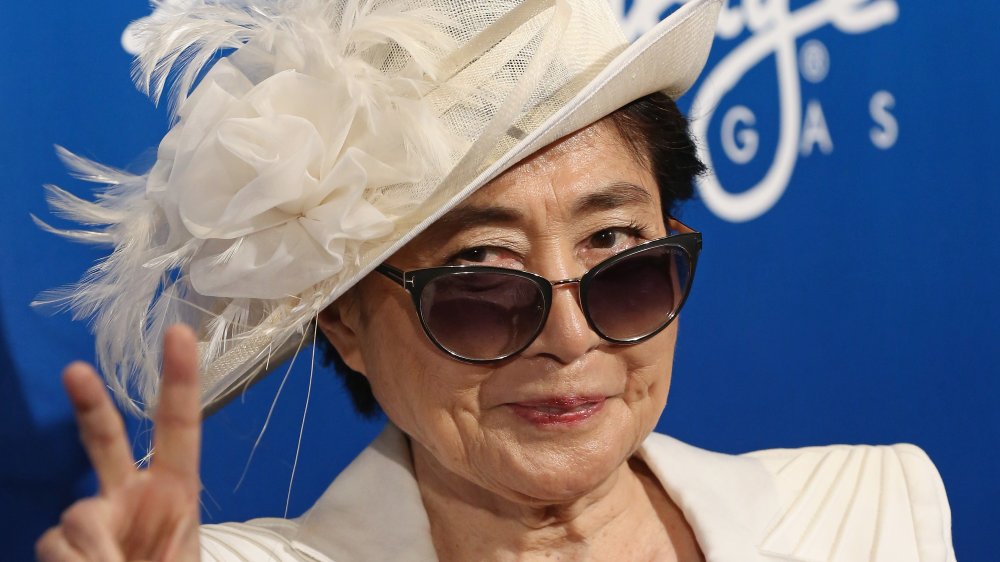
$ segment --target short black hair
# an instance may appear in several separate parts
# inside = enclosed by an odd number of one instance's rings
[[[620,108],[608,116],[610,121],[625,142],[632,155],[650,166],[660,192],[662,213],[665,221],[675,214],[679,203],[692,198],[694,194],[694,178],[705,172],[706,167],[698,158],[696,145],[690,133],[688,120],[669,96],[660,91],[638,99]],[[320,338],[317,343],[324,356],[324,363],[332,368],[342,380],[356,410],[362,417],[376,418],[382,411],[365,376],[349,367],[334,347],[326,338]]]

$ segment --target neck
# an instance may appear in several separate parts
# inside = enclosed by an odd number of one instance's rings
[[[569,501],[549,503],[510,494],[496,493],[448,471],[425,449],[411,442],[417,479],[430,522],[434,544],[441,562],[472,560],[492,561],[571,560],[578,561],[595,560],[684,561],[701,559],[694,537],[681,512],[670,500],[643,462],[637,458],[623,464],[596,488]]]

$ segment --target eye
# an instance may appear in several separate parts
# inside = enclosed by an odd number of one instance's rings
[[[476,246],[463,249],[451,255],[446,262],[447,265],[485,265],[497,267],[518,267],[519,260],[517,258],[517,254],[509,249],[496,246]]]
[[[590,239],[590,245],[595,248],[613,248],[619,240],[622,233],[616,230],[606,229],[593,234]]]
[[[588,240],[590,247],[597,249],[615,249],[619,248],[624,249],[625,246],[631,245],[643,236],[640,229],[636,227],[631,226],[626,227],[609,228],[598,231],[592,234]]]
[[[465,249],[455,254],[449,259],[449,263],[454,262],[480,263],[484,263],[490,258],[491,254],[496,254],[495,249],[483,246]]]

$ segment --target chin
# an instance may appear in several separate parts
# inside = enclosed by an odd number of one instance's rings
[[[517,492],[532,503],[547,505],[571,503],[600,488],[617,470],[624,462],[619,458],[590,458],[577,456],[570,462],[537,463],[518,474],[512,473],[516,478]]]
[[[501,478],[505,481],[501,486],[513,490],[523,499],[542,504],[554,504],[571,502],[584,496],[600,487],[625,463],[638,445],[631,442],[633,433],[619,429],[614,433],[596,431],[583,435],[573,435],[562,432],[549,435],[547,439],[538,439],[538,435],[529,435],[527,440],[516,440],[507,446],[511,448],[504,455],[507,459]]]

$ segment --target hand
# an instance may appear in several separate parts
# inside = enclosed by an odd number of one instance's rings
[[[98,476],[100,488],[96,496],[78,501],[63,513],[59,525],[48,530],[36,543],[36,555],[41,562],[73,562],[82,561],[123,562],[127,560],[199,561],[199,482],[200,418],[198,364],[195,335],[186,326],[172,326],[164,336],[163,369],[158,406],[154,414],[154,453],[149,469],[137,470],[122,419],[94,369],[85,363],[73,363],[64,370],[63,381],[75,412],[81,440]]]

